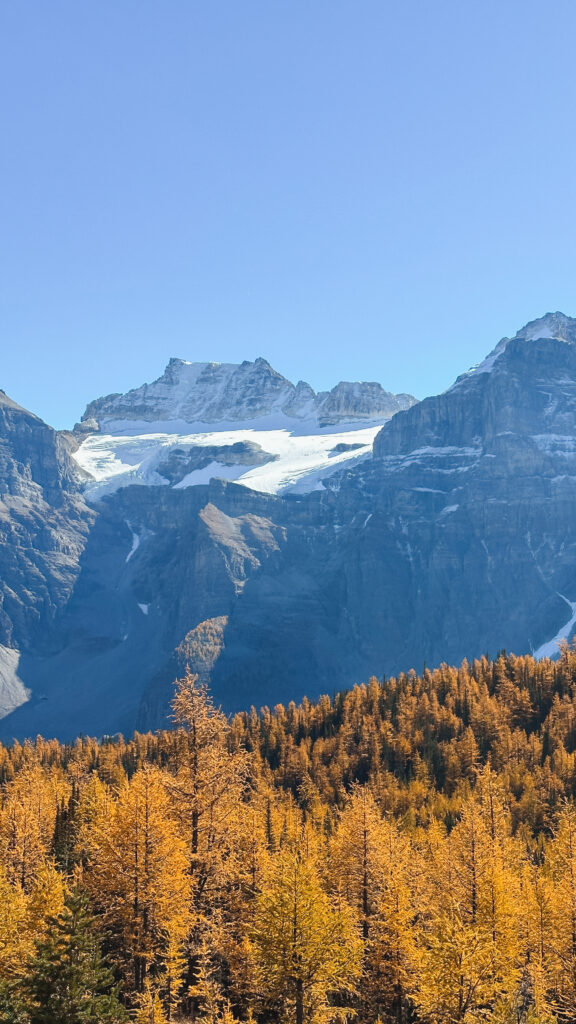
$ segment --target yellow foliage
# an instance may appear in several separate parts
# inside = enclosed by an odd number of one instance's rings
[[[358,927],[353,913],[347,904],[330,898],[322,886],[316,858],[302,851],[286,848],[271,856],[265,871],[256,905],[253,929],[255,949],[261,972],[261,986],[274,998],[294,1005],[297,1024],[318,1019],[327,1009],[328,993],[351,993],[360,974],[362,949]]]

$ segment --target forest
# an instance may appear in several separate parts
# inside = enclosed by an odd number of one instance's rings
[[[153,734],[78,739],[73,745],[42,739],[0,747],[0,1021],[10,1024],[63,1024],[192,1021],[208,1024],[342,1024],[561,1023],[576,1020],[576,651],[565,643],[556,661],[506,655],[369,682],[333,696],[226,717],[197,678],[189,674],[175,684],[173,727]]]

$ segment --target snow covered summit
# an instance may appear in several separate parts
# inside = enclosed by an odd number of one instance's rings
[[[109,432],[121,432],[135,423],[175,422],[216,424],[224,422],[245,423],[272,416],[280,416],[290,420],[315,422],[320,426],[348,421],[385,419],[402,409],[409,408],[416,400],[410,395],[395,395],[386,391],[377,382],[341,382],[329,392],[316,393],[306,382],[300,381],[295,385],[273,369],[267,361],[260,357],[253,362],[245,361],[240,364],[218,363],[193,363],[172,357],[162,375],[155,381],[130,391],[126,395],[113,394],[90,403],[83,417],[83,422]]]
[[[375,382],[340,382],[331,391],[316,393],[304,380],[295,385],[273,369],[264,358],[238,364],[192,363],[172,358],[161,377],[123,395],[111,395],[90,403],[75,433],[81,444],[73,458],[92,479],[86,491],[92,499],[131,484],[164,485],[180,488],[206,483],[213,478],[226,478],[267,493],[302,492],[323,488],[322,480],[347,464],[369,455],[375,434],[394,413],[412,406],[416,400],[407,394],[394,395]]]
[[[515,334],[513,338],[503,337],[485,359],[457,378],[454,388],[469,378],[478,374],[491,372],[497,359],[505,352],[511,341],[518,342],[530,342],[545,339],[557,340],[576,346],[576,318],[570,317],[559,311],[550,312],[539,318],[528,323]]]

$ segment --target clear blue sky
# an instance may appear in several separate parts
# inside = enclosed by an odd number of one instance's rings
[[[323,389],[342,379],[369,379],[422,396],[441,390],[504,336],[549,309],[576,315],[575,0],[77,0],[5,0],[0,6],[0,387],[58,427],[74,423],[89,399],[158,377],[171,354],[194,360],[238,361],[264,354],[280,372]]]

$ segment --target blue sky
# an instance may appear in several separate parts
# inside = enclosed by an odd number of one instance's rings
[[[576,19],[574,0],[194,0],[20,0],[0,5],[0,387],[57,426],[71,425],[91,398],[158,377],[169,357],[230,362],[263,355],[285,375],[325,389],[340,379],[367,379],[423,397],[447,387],[457,374],[481,359],[500,337],[550,309],[576,315],[576,80],[573,50]]]

